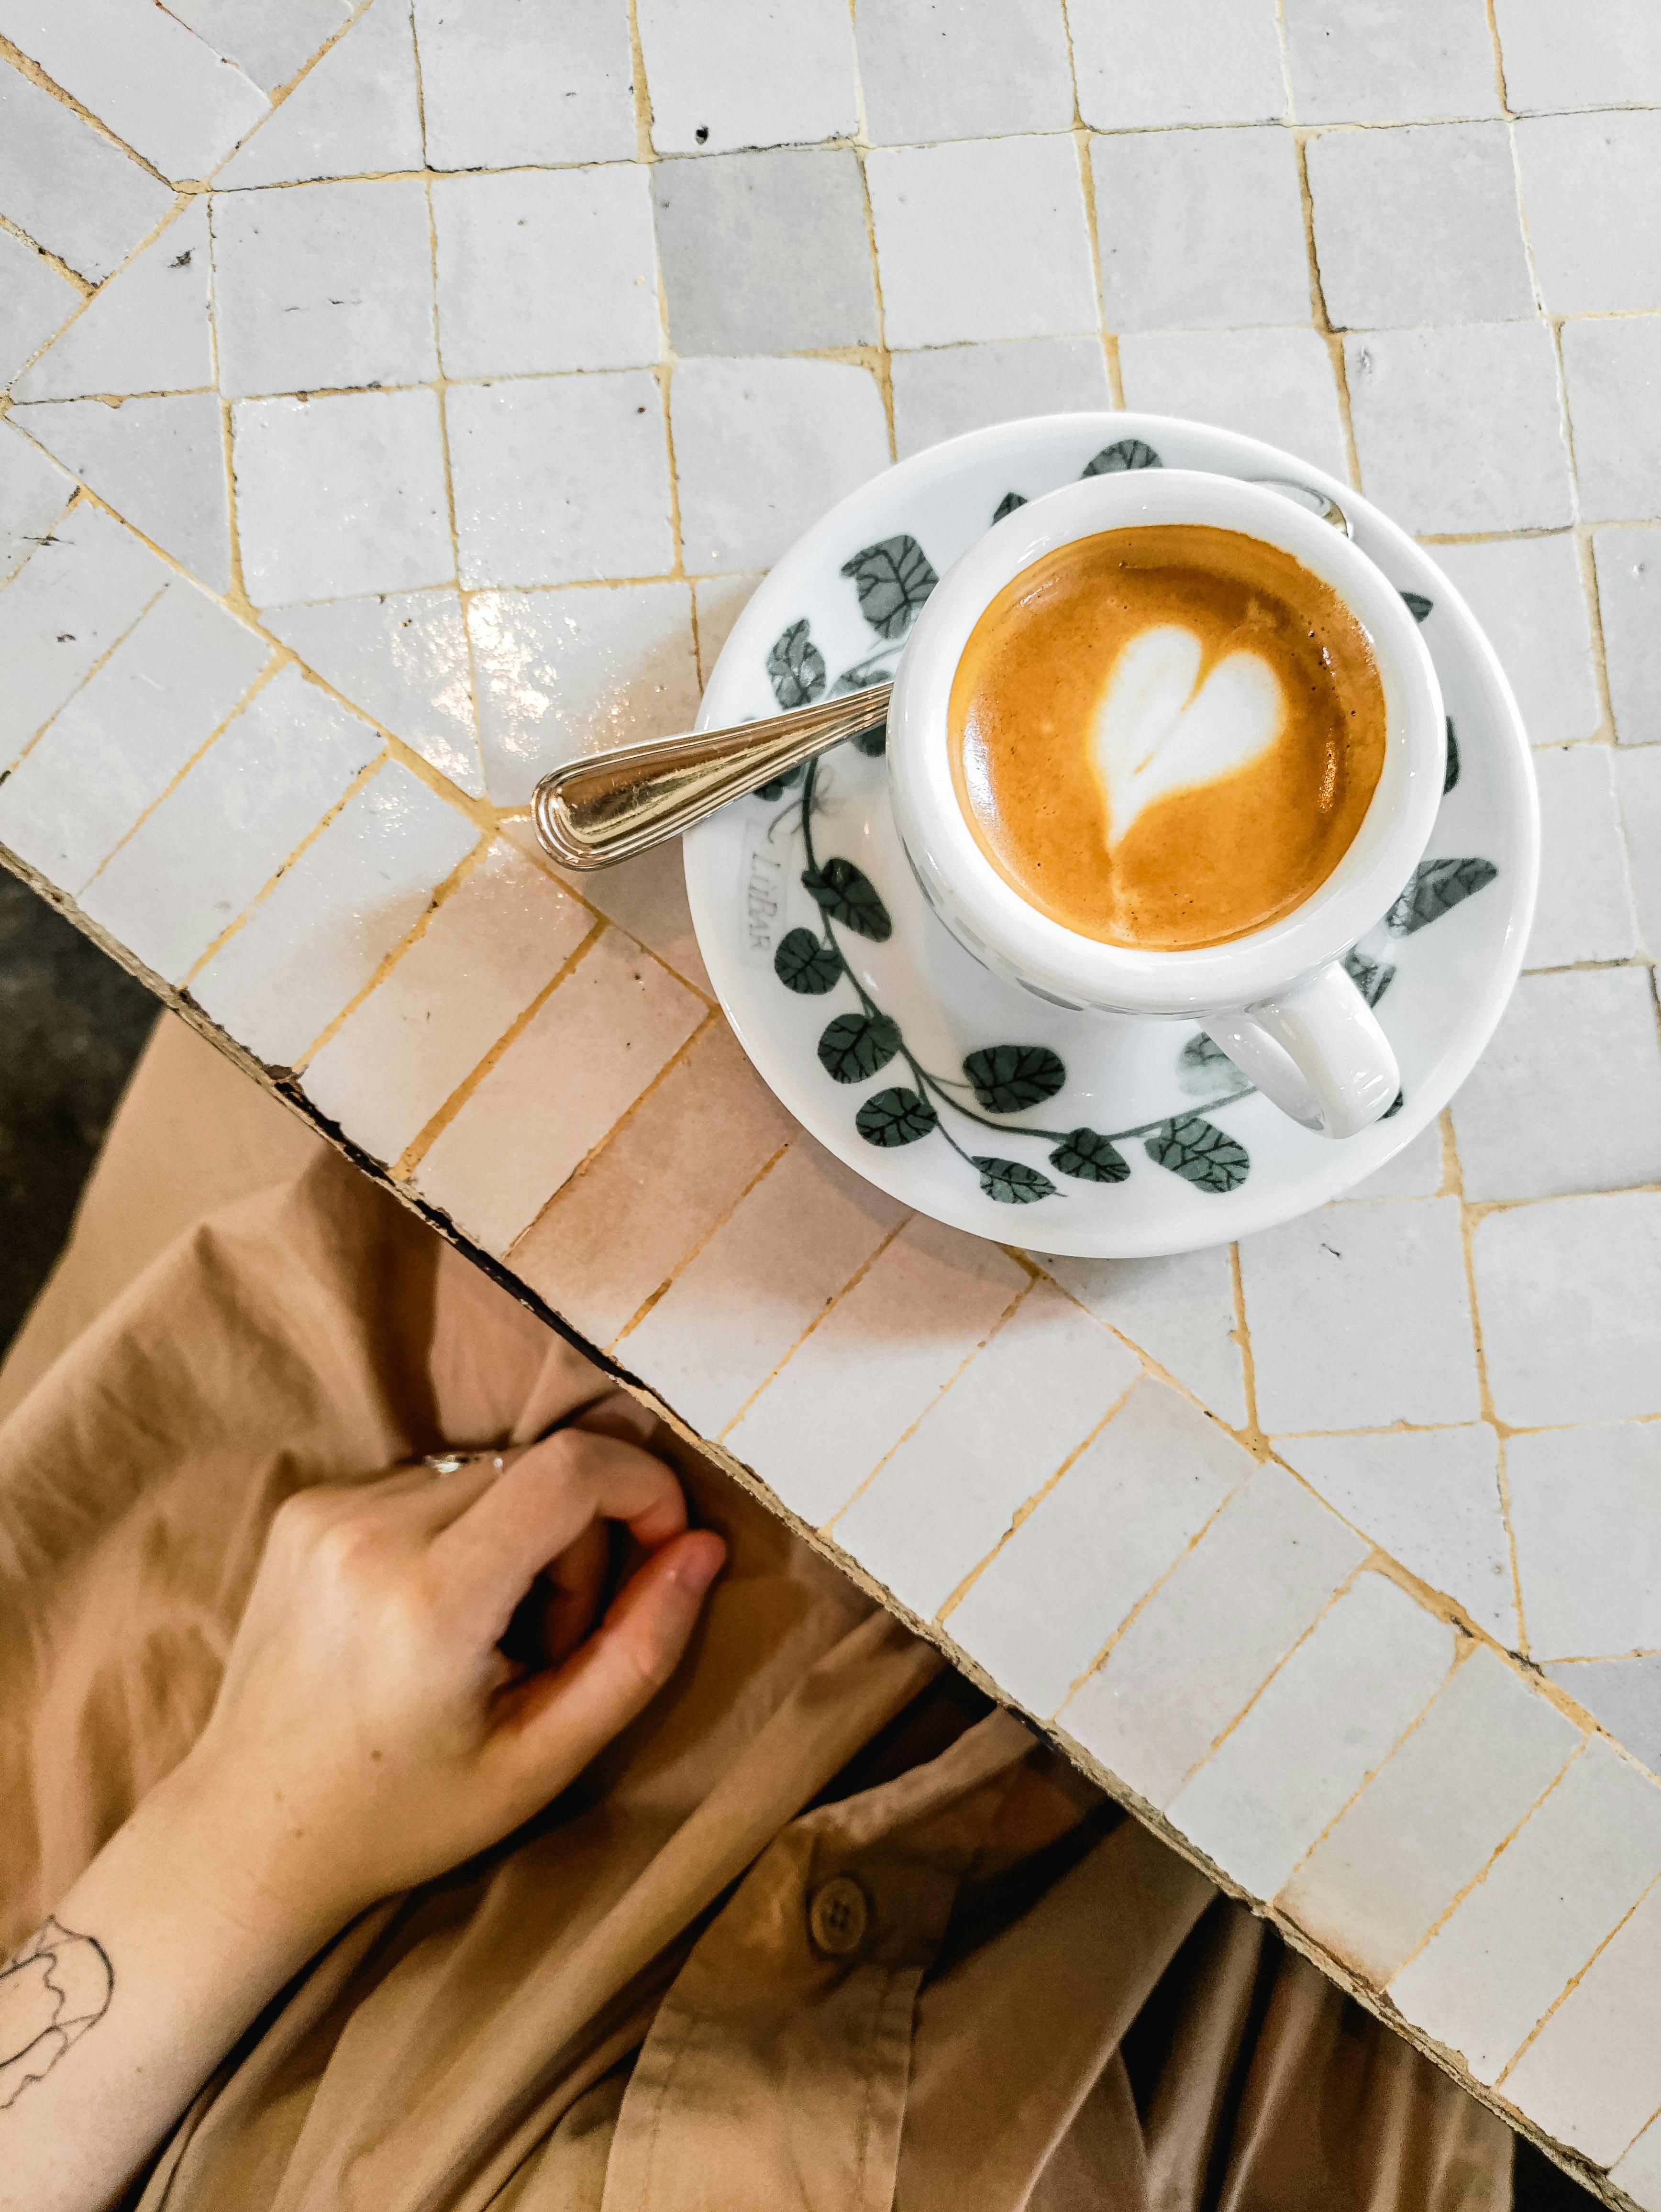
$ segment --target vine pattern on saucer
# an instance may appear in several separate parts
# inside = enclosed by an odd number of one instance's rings
[[[773,969],[792,993],[821,998],[849,985],[859,1005],[832,1015],[818,1040],[818,1058],[828,1079],[845,1085],[866,1081],[898,1060],[911,1078],[867,1096],[855,1113],[855,1129],[866,1142],[885,1150],[940,1137],[978,1178],[983,1193],[994,1201],[1019,1206],[1060,1194],[1058,1183],[1031,1163],[975,1147],[977,1128],[1038,1141],[1054,1172],[1080,1183],[1110,1186],[1126,1182],[1133,1170],[1123,1147],[1140,1140],[1147,1159],[1206,1193],[1223,1197],[1245,1183],[1252,1166],[1247,1147],[1211,1118],[1253,1092],[1220,1048],[1202,1032],[1189,1038],[1176,1057],[1177,1087],[1202,1102],[1158,1120],[1104,1133],[1083,1125],[1064,1129],[1013,1120],[1062,1097],[1069,1079],[1062,1058],[1045,1044],[993,1043],[968,1053],[955,1077],[925,1068],[909,1045],[900,1023],[878,1003],[843,954],[839,928],[880,945],[892,934],[892,919],[878,888],[853,861],[819,854],[812,825],[821,808],[816,760],[759,787],[767,801],[799,790],[788,811],[801,840],[800,882],[819,910],[819,931],[794,927],[777,945]],[[862,549],[841,566],[878,641],[872,653],[842,672],[833,685],[806,617],[788,624],[768,650],[765,672],[781,710],[893,678],[904,639],[939,576],[916,537],[902,533]],[[1429,924],[1495,879],[1499,871],[1488,859],[1467,855],[1425,859],[1384,918],[1387,933],[1401,939]],[[1134,438],[1104,447],[1085,465],[1082,477],[1162,465],[1159,453]],[[1370,1006],[1377,1006],[1396,974],[1392,963],[1352,949],[1343,963]],[[1445,795],[1460,777],[1457,738],[1450,719]],[[869,757],[884,752],[886,732],[880,727],[852,741]],[[1402,595],[1421,623],[1433,603],[1418,592]],[[1026,502],[1012,489],[993,514],[994,523]],[[1399,1091],[1389,1115],[1405,1103]]]

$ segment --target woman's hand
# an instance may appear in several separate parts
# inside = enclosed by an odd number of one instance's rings
[[[669,1468],[617,1431],[641,1425],[640,1410],[621,1398],[495,1469],[484,1462],[437,1478],[423,1468],[363,1487],[305,1491],[278,1510],[205,1732],[169,1786],[204,1828],[222,1832],[224,1900],[230,1910],[293,1911],[332,1929],[374,1899],[440,1874],[501,1838],[553,1798],[647,1704],[677,1665],[725,1548],[713,1532],[687,1530],[684,1496]],[[611,1553],[606,1523],[622,1523],[643,1556],[593,1628]],[[513,1649],[539,1646],[540,1667],[503,1656],[511,1623]]]
[[[496,1470],[484,1462],[436,1478],[426,1468],[294,1497],[277,1514],[206,1729],[182,1765],[143,1801],[0,1976],[0,2212],[87,2212],[107,2202],[260,2008],[342,1924],[374,1900],[441,1873],[508,1833],[561,1790],[647,1704],[675,1668],[725,1551],[718,1535],[687,1529],[684,1497],[670,1469],[636,1443],[645,1416],[621,1395]],[[595,1626],[611,1552],[609,1522],[626,1527],[637,1560]]]

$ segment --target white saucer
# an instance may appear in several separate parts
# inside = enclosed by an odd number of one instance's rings
[[[700,727],[733,723],[889,676],[926,592],[1015,495],[1029,499],[1100,469],[1161,465],[1308,484],[1343,504],[1356,538],[1420,613],[1455,733],[1457,769],[1414,885],[1352,955],[1402,1066],[1402,1102],[1389,1119],[1346,1142],[1308,1133],[1252,1091],[1190,1024],[1066,1012],[990,975],[946,932],[922,897],[891,821],[885,761],[844,744],[815,765],[810,842],[820,897],[810,895],[803,786],[731,805],[687,836],[684,869],[699,946],[727,1017],[756,1067],[792,1114],[841,1159],[907,1205],[969,1232],[1056,1253],[1095,1256],[1160,1255],[1228,1241],[1300,1214],[1372,1175],[1437,1115],[1492,1036],[1522,962],[1538,873],[1537,806],[1525,732],[1494,652],[1460,598],[1413,540],[1347,486],[1261,442],[1177,418],[1102,412],[1035,418],[973,433],[904,461],[852,494],[802,538],[767,576],[732,632],[703,696]]]

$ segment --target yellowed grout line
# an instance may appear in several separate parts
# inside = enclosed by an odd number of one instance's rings
[[[71,692],[36,729],[3,773],[8,776],[20,767],[45,738],[60,715],[64,714],[131,635],[160,600],[173,580],[166,577],[133,618],[89,665]],[[79,502],[73,496],[52,526],[53,533]]]
[[[908,1211],[884,1234],[879,1242],[820,1309],[761,1381],[715,1433],[715,1441],[724,1441],[744,1419],[750,1409],[782,1375],[783,1370],[863,1280],[916,1216]]]
[[[244,908],[215,937],[186,972],[179,988],[186,992],[228,943],[239,934],[271,896],[277,886],[387,763],[387,754],[383,747],[356,773],[336,801],[278,865]]]
[[[1007,1326],[1030,1295],[1035,1285],[1031,1281],[1016,1288],[1012,1297],[988,1330],[967,1352],[925,1408],[905,1428],[832,1515],[814,1532],[826,1542],[842,1548],[831,1533],[837,1524],[872,1486],[898,1450],[910,1440],[932,1410]]]
[[[716,1236],[733,1218],[740,1206],[775,1169],[795,1140],[793,1135],[780,1143],[742,1186],[727,1206],[719,1212],[670,1270],[609,1340],[606,1348],[609,1353],[632,1333],[681,1278]],[[618,1135],[663,1079],[684,1058],[689,1056],[692,1047],[709,1034],[710,1024],[705,1024],[680,1050],[609,1135],[606,1143]],[[562,1194],[556,1193],[543,1212],[546,1213]],[[569,1190],[578,1178],[575,1175],[561,1189]]]
[[[18,240],[77,289],[83,304],[108,278],[94,283],[24,230],[15,219],[0,213],[0,230]],[[54,341],[59,331],[81,312],[78,306],[58,328],[27,361],[13,372],[13,381]]]
[[[1147,1378],[1147,1369],[1139,1369],[1100,1419],[1037,1488],[1016,1506],[1007,1526],[989,1552],[967,1572],[935,1611],[934,1618],[943,1626],[984,1572],[988,1571],[1021,1526],[1031,1517],[1123,1410],[1135,1390]]]
[[[469,1073],[455,1087],[386,1170],[396,1182],[408,1182],[423,1158],[467,1104],[484,1080],[538,1014],[560,986],[571,977],[611,925],[598,918],[519,1013],[515,1015]]]
[[[132,160],[148,176],[176,194],[182,185],[163,174],[149,158],[122,139],[97,115],[49,75],[46,69],[4,35],[0,33],[0,57],[37,88],[48,94],[108,143]]]

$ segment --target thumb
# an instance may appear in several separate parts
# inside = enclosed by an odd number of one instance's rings
[[[618,1593],[599,1628],[558,1668],[520,1685],[498,1739],[498,1750],[534,1791],[538,1806],[560,1790],[640,1713],[672,1675],[686,1646],[708,1590],[726,1560],[726,1544],[713,1530],[686,1530],[654,1552]]]

